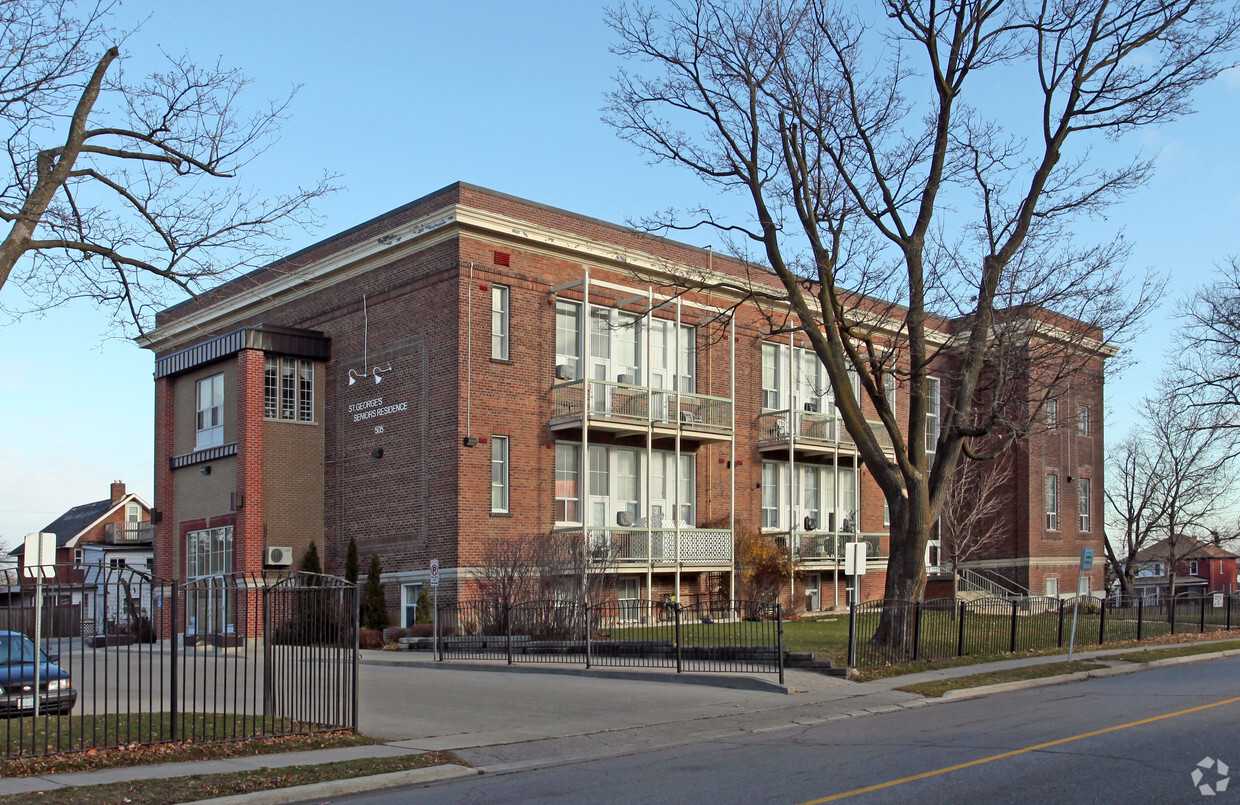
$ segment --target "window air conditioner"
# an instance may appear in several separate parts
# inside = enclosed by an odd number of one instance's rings
[[[555,367],[555,379],[568,381],[574,379],[574,371],[572,365],[560,364]]]
[[[264,565],[271,567],[287,567],[292,565],[293,561],[293,551],[292,547],[267,547],[265,551]]]
[[[818,413],[818,404],[815,402],[804,402],[804,411],[809,412]]]
[[[623,373],[618,375],[617,382],[623,385],[635,385],[636,381],[635,376],[630,373]]]
[[[622,527],[632,527],[634,524],[634,519],[631,513],[626,511],[617,512],[617,524]]]

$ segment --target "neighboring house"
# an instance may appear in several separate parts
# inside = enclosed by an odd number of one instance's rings
[[[39,531],[55,535],[57,572],[59,581],[70,583],[60,588],[70,591],[61,594],[60,599],[47,603],[58,606],[81,606],[81,618],[99,630],[106,620],[116,620],[127,608],[119,597],[124,594],[116,570],[128,567],[148,574],[153,567],[154,549],[154,529],[151,520],[151,507],[136,494],[127,492],[124,482],[111,483],[109,498],[75,506]],[[141,582],[128,580],[132,598],[141,600],[143,609],[149,604],[149,592]],[[9,554],[17,559],[19,577],[24,577],[24,541]],[[30,595],[29,587],[25,584],[25,594]]]
[[[155,502],[163,516],[156,545],[156,575],[185,579],[296,568],[311,541],[324,550],[326,571],[340,573],[349,540],[356,540],[363,560],[379,554],[391,612],[411,613],[434,558],[440,561],[440,602],[468,594],[494,543],[568,536],[581,542],[583,558],[606,557],[614,567],[620,600],[727,597],[739,591],[735,550],[738,534],[753,534],[788,551],[799,571],[783,598],[821,610],[844,603],[843,544],[861,539],[871,546],[861,598],[881,597],[889,539],[884,501],[842,426],[822,367],[803,336],[774,331],[761,310],[726,291],[669,288],[669,272],[716,276],[737,283],[774,281],[750,265],[701,249],[459,182],[162,312],[140,343],[155,352]],[[1017,445],[999,539],[970,563],[975,570],[1039,593],[1074,584],[1081,547],[1101,548],[1103,362],[1113,351],[1098,339],[1081,360],[1086,369],[1057,402],[1060,419]],[[950,396],[951,354],[932,364],[931,429]],[[232,630],[226,606],[207,606],[210,616],[195,630]],[[935,318],[928,323],[944,342],[968,323]],[[892,386],[898,418],[907,414],[907,392]],[[1102,562],[1087,583],[1101,590]]]
[[[1179,556],[1175,570],[1175,589],[1177,597],[1182,594],[1197,595],[1219,592],[1231,594],[1237,590],[1237,563],[1238,555],[1216,545],[1182,535],[1176,542],[1176,552]],[[1137,552],[1138,571],[1134,580],[1135,594],[1147,599],[1164,599],[1169,594],[1168,553],[1167,540],[1162,540]]]

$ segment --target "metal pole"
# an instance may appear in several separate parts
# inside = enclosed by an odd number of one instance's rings
[[[921,629],[921,602],[914,602],[914,624],[913,647],[913,654],[912,659],[916,662],[919,658],[920,635]]]
[[[1202,594],[1201,599],[1199,626],[1199,633],[1204,633],[1205,629],[1206,595]]]
[[[355,733],[360,732],[360,704],[359,693],[360,683],[359,677],[360,665],[360,598],[357,584],[351,586],[353,619],[353,639],[352,688],[351,695],[352,703],[352,728]],[[268,634],[265,644],[270,642]]]
[[[777,632],[777,655],[779,683],[784,685],[784,658],[783,637],[782,614],[782,606],[777,601],[776,606]]]
[[[42,666],[41,662],[42,610],[42,587],[43,565],[39,564],[35,568],[35,579],[34,644],[35,651],[34,662],[34,697],[34,717],[38,718],[40,711],[40,702],[39,691]],[[38,535],[38,551],[39,561],[42,563],[44,539],[44,532],[40,531]]]
[[[1106,623],[1107,601],[1104,597],[1099,603],[1100,607],[1099,644],[1100,645],[1104,644],[1106,632]]]
[[[170,693],[170,738],[175,743],[179,741],[178,715],[179,670],[177,638],[178,632],[178,606],[177,602],[179,586],[175,578],[170,581],[171,601],[171,620]]]
[[[849,607],[848,657],[847,662],[850,669],[856,666],[856,608],[855,604],[850,597]]]
[[[676,667],[677,673],[682,673],[682,650],[681,627],[681,610],[678,597],[670,603],[673,612],[674,620],[676,659]]]
[[[1010,652],[1015,654],[1017,642],[1018,604],[1014,599],[1011,603],[1010,645]]]
[[[1144,597],[1138,598],[1137,625],[1136,640],[1141,641],[1142,639],[1143,623],[1143,605]]]
[[[432,609],[433,657],[433,661],[440,661],[442,657],[439,647],[439,635],[438,616],[437,595],[438,589],[437,585],[432,585]]]
[[[1069,664],[1073,658],[1075,634],[1078,619],[1079,601],[1079,593],[1083,571],[1078,564],[1078,578],[1075,592],[1072,625],[1069,648],[1068,660]]]
[[[961,601],[959,605],[958,634],[958,645],[957,656],[964,656],[965,629],[965,620],[967,609],[965,601]]]

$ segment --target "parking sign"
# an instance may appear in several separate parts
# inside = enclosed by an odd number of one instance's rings
[[[439,563],[438,559],[432,559],[430,562],[430,585],[436,588],[439,584]]]

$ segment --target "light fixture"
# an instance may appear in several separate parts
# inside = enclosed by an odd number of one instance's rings
[[[350,369],[348,373],[348,385],[354,385],[357,381],[358,378],[367,376],[364,373],[359,375],[356,370]]]
[[[200,468],[200,473],[203,475],[211,475],[211,466],[207,465]]]
[[[379,459],[383,457],[384,453],[384,448],[380,447],[375,447],[377,448],[372,449],[371,454],[372,458]]]
[[[479,442],[478,438],[470,436],[466,436],[462,442],[463,446],[472,448],[476,446]]]

